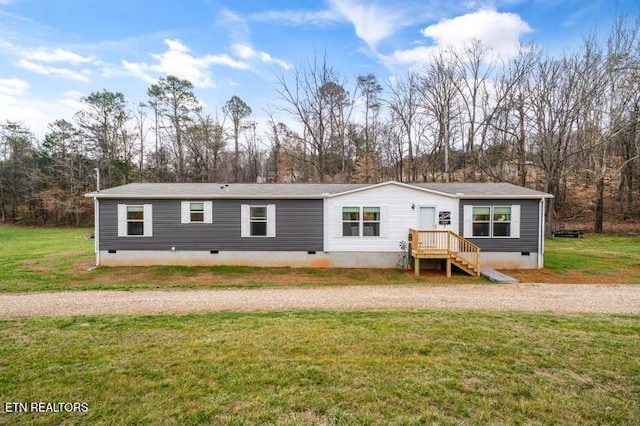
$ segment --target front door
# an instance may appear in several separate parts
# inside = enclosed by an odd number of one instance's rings
[[[435,229],[435,207],[420,207],[419,224],[419,229]]]

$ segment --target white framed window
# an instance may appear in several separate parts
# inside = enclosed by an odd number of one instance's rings
[[[478,206],[464,205],[464,238],[520,238],[520,205],[502,206]]]
[[[152,204],[118,204],[118,237],[149,237],[153,235],[152,212]]]
[[[352,236],[359,237],[360,235],[360,207],[342,207],[342,236],[346,236],[348,237]]]
[[[472,234],[473,237],[491,237],[491,207],[480,206],[478,207],[474,206],[472,210],[473,233]]]
[[[362,236],[380,236],[380,207],[363,207]]]
[[[243,204],[241,207],[241,237],[266,237],[271,238],[276,237],[276,204],[260,205],[253,205]]]
[[[257,236],[267,237],[267,206],[250,206],[249,223],[250,221],[250,236],[254,237]]]
[[[378,237],[385,236],[385,226],[386,220],[385,207],[356,207],[346,206],[340,208],[340,229],[339,236],[346,237]]]
[[[493,206],[492,225],[492,237],[511,237],[511,217],[512,207],[508,206]]]
[[[213,216],[212,212],[213,208],[211,201],[181,201],[181,223],[185,224],[188,223],[212,223]]]

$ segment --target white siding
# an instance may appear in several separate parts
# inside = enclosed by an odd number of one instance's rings
[[[458,234],[458,200],[452,197],[448,197],[402,186],[394,183],[331,198],[324,200],[327,204],[325,211],[329,213],[329,220],[325,222],[328,228],[325,232],[326,240],[325,251],[379,252],[400,251],[399,243],[407,240],[410,227],[415,229],[418,225],[420,206],[427,207],[435,207],[436,222],[440,211],[449,211],[451,215],[451,225],[437,225],[436,229],[450,229]],[[342,207],[381,207],[381,229],[379,237],[342,237]]]

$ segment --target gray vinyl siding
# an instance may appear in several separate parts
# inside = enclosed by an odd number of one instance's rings
[[[100,200],[100,250],[170,250],[174,247],[178,250],[259,251],[323,251],[323,200],[213,200],[213,224],[181,224],[181,200]],[[146,204],[153,204],[153,237],[118,237],[117,204],[141,205]],[[276,237],[241,237],[241,204],[261,205],[276,204]]]
[[[520,238],[466,238],[470,241],[479,246],[482,251],[489,252],[538,252],[539,220],[539,200],[478,200],[464,199],[460,201],[459,207],[460,229],[463,229],[465,219],[464,214],[464,206],[468,205],[477,206],[504,206],[521,205],[520,218]]]

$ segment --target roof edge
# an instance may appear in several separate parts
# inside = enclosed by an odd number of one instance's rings
[[[184,200],[189,199],[266,199],[323,199],[328,197],[324,195],[264,195],[254,196],[230,194],[217,194],[213,195],[193,194],[166,195],[140,194],[129,194],[125,195],[121,194],[102,194],[93,192],[95,193],[88,193],[84,195],[85,198],[108,199],[147,199],[151,200],[156,199]]]
[[[382,182],[381,183],[373,184],[350,190],[332,194],[328,196],[330,198],[347,195],[359,192],[373,189],[389,185],[393,185],[428,193],[440,195],[445,197],[454,198],[458,198],[454,194],[438,191],[432,189],[416,186],[409,183],[405,183],[392,180],[388,181]]]

